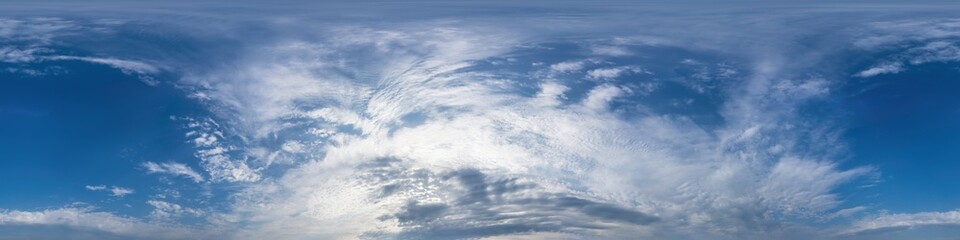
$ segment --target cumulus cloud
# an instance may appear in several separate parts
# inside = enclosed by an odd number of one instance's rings
[[[621,88],[611,85],[601,85],[589,91],[586,99],[584,99],[582,104],[586,107],[590,109],[599,110],[604,110],[608,108],[609,102],[615,98],[625,93]]]
[[[555,106],[560,105],[562,100],[565,99],[564,92],[568,91],[569,87],[553,82],[546,82],[541,84],[541,90],[538,92],[537,97],[540,102],[545,105],[551,106]]]
[[[159,173],[164,174],[179,175],[187,177],[194,181],[198,183],[204,181],[204,177],[185,164],[172,162],[166,163],[145,162],[143,165],[149,173]]]

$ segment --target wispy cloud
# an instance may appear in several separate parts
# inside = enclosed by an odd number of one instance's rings
[[[623,67],[603,68],[593,69],[587,72],[587,77],[593,79],[611,79],[619,77],[625,74],[632,73],[646,73],[646,71],[641,68],[634,66],[621,66]]]
[[[870,77],[883,74],[899,73],[907,70],[909,66],[937,62],[953,62],[960,61],[960,48],[955,43],[957,38],[960,38],[960,19],[927,19],[925,20],[910,20],[874,23],[872,27],[876,30],[862,36],[854,45],[870,51],[886,51],[895,50],[892,54],[882,57],[884,61],[858,73],[854,76],[863,77]],[[910,42],[915,44],[904,44]]]
[[[429,21],[373,27],[350,23],[327,28],[295,23],[297,35],[253,43],[232,59],[205,59],[229,66],[185,73],[178,84],[209,107],[215,116],[175,118],[184,122],[200,166],[196,171],[186,164],[145,162],[146,171],[229,185],[222,212],[155,199],[147,201],[155,220],[202,215],[245,238],[472,238],[559,235],[570,238],[749,239],[828,238],[810,222],[851,216],[867,207],[844,207],[839,188],[879,171],[871,166],[847,166],[837,163],[846,156],[841,127],[828,119],[811,118],[796,110],[830,97],[839,81],[810,73],[829,52],[793,44],[807,32],[778,33],[788,24],[764,15],[741,22],[678,19],[673,27],[650,28],[609,26],[613,29],[640,29],[656,38],[629,31],[616,31],[623,36],[607,41],[574,41],[573,56],[557,57],[555,49],[530,47],[555,41],[557,35],[586,33],[608,21],[588,20],[543,33],[540,25],[511,24],[511,29],[467,24]],[[125,234],[143,221],[82,209],[62,209],[39,212],[3,212],[6,223],[35,222],[95,228]],[[862,78],[906,70],[906,64],[953,60],[952,44],[933,42],[894,59],[855,74]],[[640,98],[658,90],[672,90],[714,102],[699,111],[720,119],[708,124],[685,112],[660,110],[657,104],[675,100]],[[950,212],[883,216],[855,223],[849,232],[954,221]],[[59,56],[50,60],[76,60],[106,65],[136,74],[154,74],[162,68],[142,62],[108,58]],[[665,76],[641,95],[622,76],[647,71]],[[534,69],[490,69],[480,63],[519,56],[531,58],[519,62]],[[645,58],[644,54],[704,55],[704,59],[670,61],[684,66],[661,66],[665,60]],[[35,61],[35,51],[13,48],[2,51],[5,61]],[[853,44],[867,49],[902,40],[883,38]],[[950,37],[954,34],[934,31],[910,36],[932,41],[922,34]],[[58,215],[110,223],[95,225]],[[106,186],[86,186],[92,191],[114,191]],[[282,154],[290,159],[283,166],[273,161]],[[912,22],[897,30],[910,32]]]
[[[116,186],[108,187],[104,185],[87,185],[84,187],[88,190],[95,191],[105,191],[110,192],[111,196],[120,197],[122,197],[135,193],[134,189],[121,187]]]
[[[258,181],[261,177],[260,173],[256,170],[250,167],[245,159],[237,159],[232,153],[236,147],[222,141],[226,137],[220,129],[220,124],[209,118],[201,119],[187,118],[181,119],[188,122],[188,126],[190,130],[186,135],[194,145],[197,150],[194,155],[201,160],[201,165],[213,181],[240,182],[249,182]],[[192,174],[193,170],[187,171],[175,165],[165,167],[169,171],[183,172],[198,182],[204,179],[198,174]]]
[[[850,227],[840,232],[842,234],[847,235],[889,230],[900,230],[914,228],[934,226],[960,226],[960,211],[946,211],[944,212],[930,212],[908,213],[892,214],[886,213],[862,219],[853,223]]]
[[[327,49],[321,44],[284,45],[251,64],[243,84],[257,89],[238,88],[220,77],[190,80],[204,82],[204,95],[230,106],[244,118],[240,126],[254,138],[304,139],[285,130],[293,126],[335,129],[323,135],[312,135],[306,145],[324,145],[320,159],[305,159],[275,180],[251,183],[238,197],[235,212],[259,216],[258,229],[249,229],[250,236],[302,236],[282,230],[293,226],[317,237],[395,236],[411,238],[512,236],[530,231],[561,231],[587,236],[716,236],[772,237],[757,224],[776,224],[783,220],[765,217],[782,214],[801,219],[833,214],[840,202],[834,190],[875,170],[869,167],[841,169],[834,162],[832,153],[842,147],[823,126],[811,125],[788,109],[830,93],[830,80],[794,77],[776,58],[756,59],[754,69],[737,69],[749,79],[725,86],[724,105],[716,111],[727,119],[725,126],[704,127],[683,116],[635,111],[628,119],[620,116],[626,110],[610,103],[636,94],[617,81],[580,88],[577,95],[561,80],[543,80],[533,97],[511,89],[534,77],[477,70],[475,60],[509,55],[510,41],[506,35],[476,34],[464,29],[441,31],[429,29],[417,31],[373,31],[378,38],[369,38],[364,30],[346,31],[327,41],[339,49]],[[329,65],[333,62],[361,62],[330,52],[368,48],[376,51],[380,65]],[[569,59],[544,68],[553,74],[583,72],[588,62]],[[586,77],[615,78],[635,68],[587,70]],[[347,80],[341,72],[359,72],[378,77]],[[494,219],[511,219],[506,225]],[[490,46],[498,40],[505,46]],[[405,119],[418,118],[409,125]],[[200,144],[210,143],[208,135]]]
[[[864,70],[856,74],[856,76],[861,77],[872,77],[877,75],[897,73],[901,72],[905,70],[901,63],[889,63],[885,64],[882,64],[874,66],[866,70]]]
[[[145,162],[143,165],[149,173],[156,173],[178,175],[185,176],[198,183],[204,181],[204,178],[190,167],[184,164],[171,162],[169,163],[163,163]]]
[[[88,230],[103,234],[102,237],[109,237],[122,236],[141,239],[181,239],[210,235],[206,233],[179,226],[164,224],[155,224],[142,221],[135,218],[115,215],[107,212],[101,212],[86,208],[77,208],[70,207],[37,211],[0,210],[0,226],[12,227],[19,226],[32,226],[65,227],[67,231],[54,231],[46,233],[37,233],[36,237],[65,238],[71,238],[76,236],[69,236],[70,229]]]
[[[584,68],[585,62],[583,61],[564,61],[566,62],[561,62],[551,65],[550,66],[550,70],[557,73],[566,73],[579,71]]]
[[[43,58],[49,60],[75,60],[107,65],[121,70],[128,73],[147,74],[158,73],[159,68],[145,63],[136,61],[107,58],[86,57],[66,56],[51,56]]]
[[[146,203],[154,208],[154,209],[150,214],[151,217],[161,219],[167,219],[181,216],[185,214],[197,217],[201,216],[205,213],[200,210],[192,208],[184,207],[178,204],[168,202],[159,200],[148,200]]]
[[[45,45],[50,43],[55,37],[73,34],[82,27],[78,23],[69,20],[57,18],[41,18],[30,18],[20,19],[0,18],[0,40],[5,41],[23,41],[28,42],[32,45]]]

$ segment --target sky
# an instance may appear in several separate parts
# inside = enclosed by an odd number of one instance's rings
[[[808,2],[706,1],[473,1],[283,1],[279,2],[217,1],[145,3],[100,0],[81,3],[71,1],[5,2],[0,10],[0,239],[851,239],[959,239],[960,149],[960,17],[960,4],[942,1],[812,1]]]

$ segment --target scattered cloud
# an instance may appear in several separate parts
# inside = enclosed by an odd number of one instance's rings
[[[955,43],[960,36],[960,25],[957,19],[937,19],[933,20],[910,20],[874,23],[872,27],[876,30],[861,37],[854,45],[869,51],[895,51],[890,56],[886,56],[884,61],[854,75],[861,77],[870,77],[883,74],[891,74],[906,71],[908,66],[939,62],[955,62],[960,61],[960,48]]]
[[[611,79],[619,77],[624,74],[631,73],[649,73],[641,68],[633,66],[624,66],[622,67],[604,68],[594,69],[587,72],[587,77],[591,79]]]
[[[877,75],[888,74],[892,74],[901,72],[905,70],[901,63],[885,63],[887,64],[882,64],[874,66],[866,70],[864,70],[856,74],[856,76],[861,77],[872,77]]]
[[[118,197],[122,197],[135,193],[134,189],[121,187],[116,186],[108,187],[104,185],[87,185],[84,187],[88,190],[95,191],[106,191],[110,192],[111,196]]]
[[[134,192],[134,190],[129,188],[126,188],[118,187],[115,186],[110,189],[112,196],[122,197],[126,195],[133,194]]]
[[[159,68],[145,63],[136,61],[107,58],[86,57],[66,56],[51,56],[43,58],[47,60],[72,60],[89,62],[93,63],[102,64],[119,69],[129,74],[135,73],[136,74],[150,74],[159,72]]]
[[[4,18],[0,18],[0,41],[8,41],[12,42],[17,41],[29,42],[33,46],[50,44],[55,37],[72,34],[81,28],[76,22],[58,18],[36,17],[34,18],[14,19]]]
[[[611,85],[601,85],[589,91],[586,99],[584,99],[582,104],[586,107],[590,109],[597,110],[606,110],[613,99],[624,94],[624,91],[619,87]]]
[[[552,72],[559,73],[568,73],[575,72],[579,71],[584,68],[585,61],[567,61],[565,62],[560,62],[549,66],[549,67]]]
[[[185,164],[172,162],[168,163],[163,163],[145,162],[143,165],[149,173],[159,173],[164,174],[179,175],[187,177],[194,181],[198,183],[204,181],[204,177]]]
[[[622,46],[602,45],[591,46],[591,50],[594,54],[602,56],[608,56],[619,57],[633,55],[627,48]]]
[[[10,46],[0,47],[0,62],[15,63],[31,62],[37,59],[37,54],[47,51],[46,49],[36,47],[23,49]]]
[[[553,82],[545,82],[540,84],[541,89],[537,95],[537,99],[543,104],[549,106],[556,106],[560,105],[562,100],[565,99],[564,92],[570,90],[569,87]]]
[[[194,145],[197,150],[194,155],[201,160],[201,165],[213,181],[240,182],[251,182],[258,181],[261,177],[260,173],[256,170],[251,168],[245,159],[239,159],[233,155],[236,147],[222,141],[226,136],[220,129],[220,124],[210,118],[200,119],[189,118],[182,118],[188,122],[188,128],[191,129],[186,135]],[[196,183],[204,179],[198,174],[191,174],[192,169],[188,168],[183,169],[171,164],[168,171],[175,171],[192,177]]]
[[[198,217],[203,215],[205,213],[202,211],[197,209],[184,207],[178,204],[157,200],[148,200],[146,203],[154,208],[154,209],[150,214],[151,217],[159,219],[167,219],[172,218],[179,217],[183,215],[188,215]]]

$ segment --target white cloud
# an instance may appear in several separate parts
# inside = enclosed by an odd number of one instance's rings
[[[7,41],[22,41],[31,42],[32,45],[44,45],[49,44],[55,37],[68,35],[81,28],[78,24],[72,21],[56,18],[36,18],[14,19],[0,18],[0,39]]]
[[[113,186],[115,187],[110,188],[110,193],[111,191],[112,196],[122,197],[126,195],[133,194],[134,192],[134,190],[129,188],[125,188],[119,187]]]
[[[121,70],[124,74],[133,75],[137,75],[141,81],[150,86],[155,86],[159,84],[159,82],[149,75],[160,72],[160,68],[149,64],[137,61],[108,58],[88,57],[66,56],[44,56],[39,59],[57,61],[70,60],[81,61],[106,65]]]
[[[783,208],[784,212],[791,213],[797,212],[804,213],[815,213],[824,212],[837,206],[840,202],[831,191],[841,184],[849,182],[853,178],[859,177],[874,171],[870,168],[862,167],[839,172],[835,164],[828,162],[821,162],[814,160],[807,160],[788,157],[780,160],[772,169],[758,190],[766,201]]]
[[[200,210],[192,208],[184,207],[178,204],[157,200],[148,200],[146,203],[154,208],[150,215],[151,217],[159,219],[165,219],[179,217],[185,214],[197,217],[204,215],[204,212]]]
[[[16,63],[29,62],[35,61],[37,58],[37,54],[47,51],[45,49],[36,47],[23,49],[10,46],[0,47],[0,62]]]
[[[188,126],[191,130],[186,134],[191,140],[197,150],[194,155],[201,160],[201,165],[210,177],[210,181],[243,182],[254,182],[260,180],[261,176],[258,170],[251,168],[246,158],[238,158],[233,155],[234,151],[237,147],[220,140],[225,138],[224,134],[220,129],[220,124],[213,120],[208,118],[204,119],[196,119],[187,117],[182,119],[188,122]],[[175,172],[179,174],[189,176],[196,182],[203,181],[202,175],[185,166],[169,165],[166,170],[171,173]]]
[[[912,213],[890,214],[885,213],[880,215],[866,218],[853,223],[850,227],[841,232],[841,234],[856,234],[865,232],[892,229],[901,229],[931,226],[943,226],[947,225],[960,226],[960,211],[947,211],[943,212],[926,212]]]
[[[624,74],[631,73],[644,73],[645,71],[639,67],[631,66],[621,66],[623,67],[604,68],[600,68],[591,70],[587,72],[587,77],[591,79],[611,79],[619,77]]]
[[[861,77],[872,77],[877,75],[886,74],[897,73],[901,72],[905,70],[901,63],[895,62],[897,63],[889,63],[877,65],[870,68],[862,71],[856,74],[856,76]]]
[[[149,173],[157,173],[177,175],[181,175],[189,178],[195,182],[199,183],[205,179],[201,175],[185,164],[172,162],[168,163],[163,163],[145,162],[143,165]]]
[[[830,93],[831,80],[802,77],[784,71],[809,67],[804,54],[788,64],[775,36],[765,37],[761,45],[744,35],[727,39],[684,27],[677,39],[696,32],[697,40],[679,39],[689,51],[722,49],[724,53],[737,52],[728,46],[751,45],[750,52],[730,59],[747,59],[748,70],[725,66],[693,78],[737,77],[717,85],[715,93],[698,88],[703,97],[719,101],[720,126],[702,125],[687,115],[646,110],[621,115],[610,112],[611,101],[633,94],[629,85],[607,84],[585,87],[520,72],[507,74],[475,68],[478,59],[507,56],[517,42],[530,42],[527,37],[481,28],[431,22],[409,27],[391,25],[388,30],[353,27],[303,31],[302,39],[286,40],[267,46],[258,46],[225,69],[186,74],[183,84],[195,86],[196,95],[227,121],[185,118],[191,131],[187,136],[211,182],[240,182],[222,218],[244,223],[239,234],[251,238],[348,238],[388,236],[426,236],[431,231],[467,232],[471,229],[499,229],[504,223],[530,227],[519,233],[559,231],[576,236],[610,238],[780,239],[812,217],[849,215],[850,209],[834,209],[842,203],[835,189],[873,171],[868,167],[841,169],[835,162],[844,150],[835,126],[806,119],[793,111],[799,105]],[[164,201],[150,200],[156,218],[206,214],[199,210]],[[183,164],[146,162],[144,166],[151,172],[181,175],[200,183],[204,177]],[[270,158],[266,150],[278,148],[285,153],[311,153],[282,168],[271,169],[271,162],[252,158]],[[552,74],[581,72],[590,62],[583,60],[538,59],[534,62],[560,62],[549,67]],[[589,78],[617,78],[631,69],[605,68],[586,72]],[[147,72],[144,65],[102,59],[95,63]],[[518,86],[538,88],[535,96],[516,92]],[[317,141],[324,145],[308,150],[304,148]],[[621,42],[642,42],[645,37],[639,37]],[[563,107],[564,99],[580,104]],[[407,117],[423,120],[404,124]],[[705,26],[726,27],[725,22]]]
[[[910,56],[908,59],[911,64],[916,65],[932,62],[941,62],[960,61],[960,47],[956,46],[953,42],[947,41],[932,41],[925,45],[909,49],[906,53]]]
[[[250,137],[284,143],[309,137],[326,143],[317,158],[304,159],[280,176],[249,184],[237,197],[234,214],[250,217],[257,227],[245,230],[249,236],[349,238],[367,234],[428,234],[407,223],[427,228],[441,226],[434,222],[407,221],[420,215],[403,215],[407,211],[469,214],[446,220],[471,227],[467,217],[480,217],[458,205],[460,196],[471,188],[452,184],[449,175],[465,169],[477,170],[488,179],[515,179],[532,189],[510,192],[548,202],[556,195],[603,203],[603,209],[627,209],[662,219],[658,229],[638,224],[614,224],[618,233],[634,236],[718,236],[752,238],[770,237],[757,223],[770,224],[780,221],[766,216],[783,214],[801,219],[833,214],[840,202],[834,189],[870,172],[871,168],[840,169],[834,164],[832,152],[842,148],[830,130],[815,126],[798,126],[803,121],[791,111],[795,105],[829,93],[830,82],[822,79],[791,80],[783,74],[778,59],[761,59],[742,85],[729,86],[721,112],[727,122],[719,128],[704,128],[685,116],[643,112],[626,120],[609,111],[611,101],[633,93],[628,88],[611,84],[595,86],[578,98],[576,107],[561,107],[571,88],[555,80],[540,80],[537,94],[529,97],[510,90],[526,80],[473,69],[473,60],[505,54],[490,42],[512,42],[496,35],[480,34],[494,41],[458,30],[455,36],[427,29],[422,32],[358,31],[361,37],[348,31],[325,44],[282,45],[276,52],[255,54],[263,62],[253,62],[238,85],[217,77],[192,81],[209,81],[207,95],[239,112],[241,131],[248,131]],[[340,50],[321,47],[331,45],[350,50],[366,46],[376,50],[377,64],[329,65],[338,62],[362,62],[331,53]],[[325,130],[323,134],[277,135],[286,125]],[[583,61],[566,61],[550,66],[555,73],[582,71]],[[194,132],[199,147],[209,148],[221,143]],[[349,80],[335,72],[359,72],[378,77]],[[567,225],[557,227],[592,236],[611,236]],[[597,214],[567,218],[567,222],[596,222]],[[402,125],[404,117],[414,115],[423,119],[418,124]],[[608,78],[623,73],[599,70],[594,75]],[[379,168],[385,158],[399,161]],[[278,67],[272,54],[285,56]],[[504,207],[513,198],[500,196]],[[477,220],[475,228],[491,223]],[[280,149],[295,150],[294,143]],[[812,139],[808,146],[796,143]],[[435,42],[413,39],[442,39]],[[517,221],[536,221],[521,217]]]
[[[586,99],[584,99],[582,105],[590,109],[597,110],[604,110],[608,108],[610,102],[615,98],[624,94],[624,92],[621,88],[611,85],[602,85],[594,88],[589,91]]]
[[[293,153],[296,153],[304,151],[305,146],[300,142],[291,140],[284,143],[281,147],[282,150]]]
[[[866,34],[859,40],[855,42],[855,46],[872,51],[880,50],[887,51],[892,50],[900,51],[890,56],[881,63],[854,75],[860,77],[870,77],[883,74],[899,73],[907,69],[907,63],[914,65],[936,62],[953,62],[960,61],[960,47],[956,46],[950,39],[960,37],[960,26],[957,19],[943,19],[931,20],[913,20],[873,23],[874,31]],[[916,46],[919,42],[923,45]]]
[[[42,58],[48,60],[71,60],[82,61],[106,65],[115,68],[122,70],[126,73],[145,74],[150,74],[159,72],[159,68],[142,62],[109,58],[86,57],[68,56],[51,56]]]
[[[596,55],[609,56],[619,57],[633,55],[626,47],[622,46],[600,45],[596,45],[591,47],[591,51]]]
[[[908,20],[888,21],[875,22],[870,24],[867,32],[859,39],[854,42],[854,46],[865,49],[874,49],[886,47],[899,44],[906,42],[927,42],[934,39],[944,39],[960,37],[960,19],[912,19]]]
[[[569,87],[553,82],[545,82],[540,85],[541,88],[537,95],[537,99],[544,105],[549,106],[555,106],[560,105],[562,100],[565,99],[564,92],[568,91]]]
[[[143,62],[113,58],[80,56],[72,56],[56,55],[53,49],[57,44],[56,39],[79,34],[92,34],[97,33],[105,22],[100,22],[88,24],[82,24],[74,21],[55,18],[38,18],[6,19],[0,18],[0,44],[10,44],[0,48],[0,62],[25,63],[44,61],[54,61],[73,60],[106,65],[120,70],[126,74],[136,75],[147,84],[153,86],[159,83],[149,75],[159,72],[161,68]]]
[[[551,65],[550,66],[550,70],[557,73],[566,73],[575,72],[579,71],[584,68],[585,61],[566,61],[566,62],[562,62]]]
[[[116,186],[108,187],[104,185],[87,185],[84,187],[88,190],[95,191],[106,191],[110,192],[111,196],[119,197],[123,197],[127,195],[133,194],[135,192],[133,189],[129,188],[120,187]]]
[[[22,211],[0,210],[0,225],[7,226],[39,225],[44,226],[59,226],[87,230],[99,231],[126,237],[139,238],[184,239],[211,235],[206,233],[187,228],[171,225],[149,223],[130,217],[119,216],[105,212],[99,212],[86,208],[59,208],[40,211]]]

